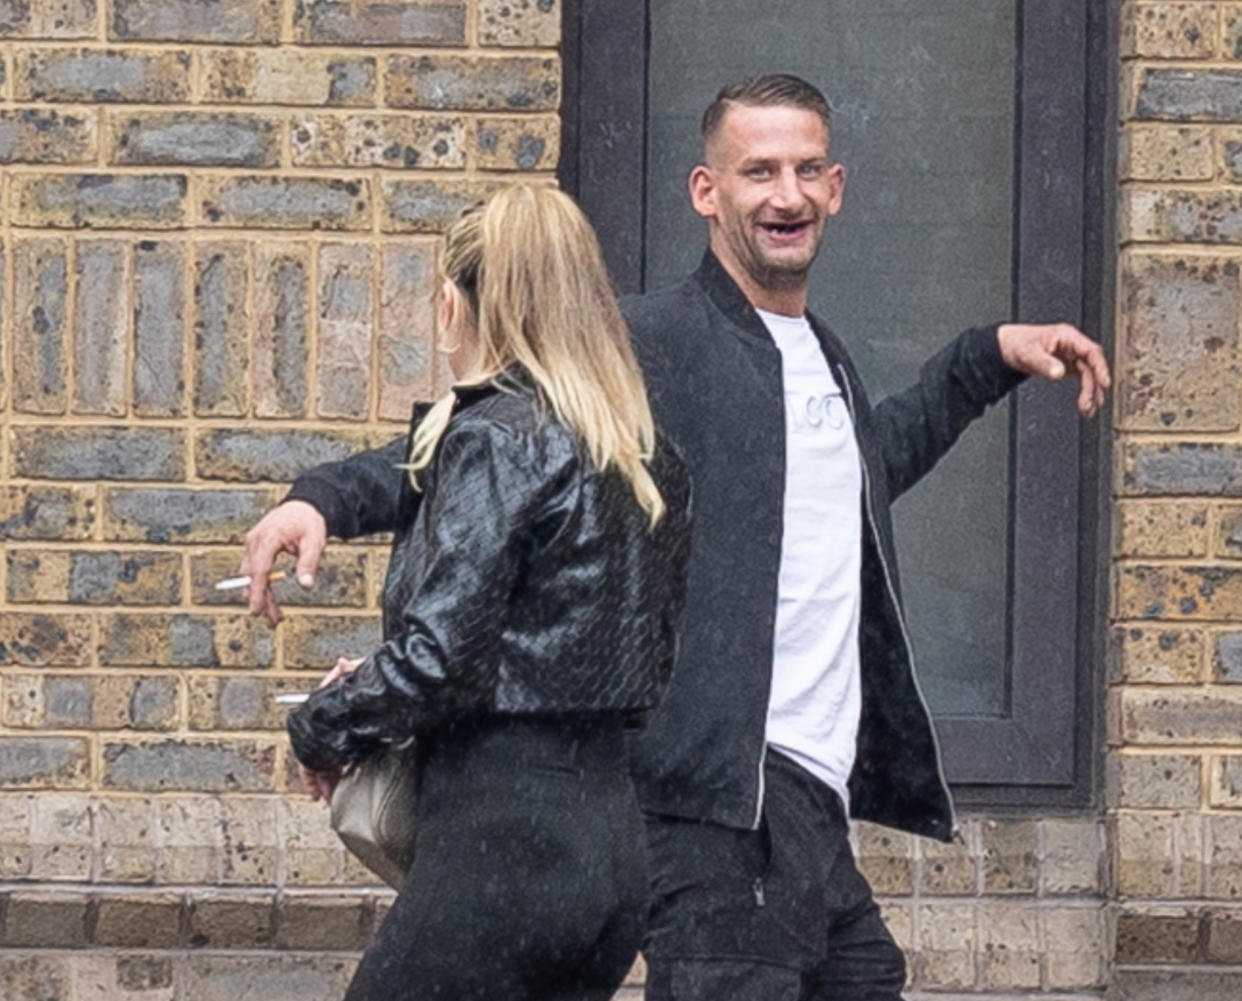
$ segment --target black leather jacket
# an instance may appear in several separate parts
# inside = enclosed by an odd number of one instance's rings
[[[317,770],[366,759],[390,741],[433,733],[455,719],[490,714],[620,713],[640,721],[658,703],[671,672],[689,548],[689,481],[682,461],[662,439],[649,467],[666,503],[666,514],[653,529],[621,473],[595,469],[576,434],[550,416],[525,373],[513,369],[486,386],[459,391],[456,409],[416,492],[402,473],[396,500],[395,540],[383,597],[385,643],[354,672],[315,694],[288,719],[295,754],[302,763]]]
[[[657,421],[679,446],[694,479],[694,534],[676,668],[668,693],[637,744],[633,770],[641,804],[648,811],[741,827],[757,826],[763,805],[762,777],[779,577],[785,473],[784,392],[780,353],[759,316],[710,252],[694,275],[666,290],[622,300]],[[919,692],[904,620],[889,505],[936,464],[971,421],[1023,380],[1001,360],[995,327],[969,329],[924,363],[917,383],[873,407],[842,343],[813,315],[812,329],[850,404],[864,470],[862,600],[860,630],[863,700],[855,767],[850,783],[853,816],[947,841],[953,833],[952,805],[929,712]],[[390,530],[395,522],[392,463],[401,445],[397,444],[316,468],[297,480],[289,496],[309,502],[323,514],[330,532],[343,538]]]

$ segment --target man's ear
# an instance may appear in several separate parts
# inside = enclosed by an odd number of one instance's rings
[[[842,206],[846,185],[846,171],[844,166],[840,164],[833,164],[829,171],[830,196],[826,215],[833,216],[839,213]]]
[[[716,180],[713,172],[709,166],[699,164],[691,172],[688,179],[688,184],[691,203],[697,214],[706,219],[713,219],[716,214]]]

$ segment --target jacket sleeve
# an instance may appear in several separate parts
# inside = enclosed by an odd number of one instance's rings
[[[288,718],[294,753],[305,766],[319,770],[362,760],[375,754],[388,742],[403,740],[441,719],[489,704],[497,676],[496,652],[506,604],[520,576],[532,535],[530,530],[548,478],[535,472],[531,447],[522,435],[495,425],[450,428],[440,445],[423,525],[425,555],[407,601],[390,622],[391,637],[353,672],[315,693]]]
[[[872,422],[883,456],[890,498],[894,500],[932,469],[970,423],[1024,380],[1026,376],[1008,367],[1001,358],[996,325],[969,329],[925,362],[915,385],[880,402],[872,412]]]
[[[322,464],[311,469],[296,479],[283,501],[300,500],[310,503],[323,515],[330,535],[345,539],[396,529],[403,478],[407,474],[396,466],[407,461],[408,437],[403,435],[382,448],[363,452],[341,461]]]

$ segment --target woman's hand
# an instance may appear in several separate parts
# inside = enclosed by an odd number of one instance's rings
[[[324,688],[342,676],[353,671],[363,663],[364,658],[354,658],[340,657],[332,669],[328,672],[320,683],[319,688]]]
[[[315,771],[299,764],[299,771],[302,782],[310,795],[312,802],[317,802],[322,798],[326,804],[330,804],[333,792],[342,775],[342,769],[336,768],[326,771]]]
[[[299,764],[300,777],[313,802],[323,799],[325,803],[330,803],[333,792],[342,774],[342,769],[336,768],[326,771],[316,771]],[[340,657],[334,666],[321,681],[319,688],[324,688],[344,675],[353,671],[362,663],[364,658],[354,658]]]

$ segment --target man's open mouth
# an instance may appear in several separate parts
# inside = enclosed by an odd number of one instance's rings
[[[766,222],[758,224],[764,231],[778,238],[790,238],[798,236],[810,229],[812,224],[810,220],[780,223],[774,222]]]

